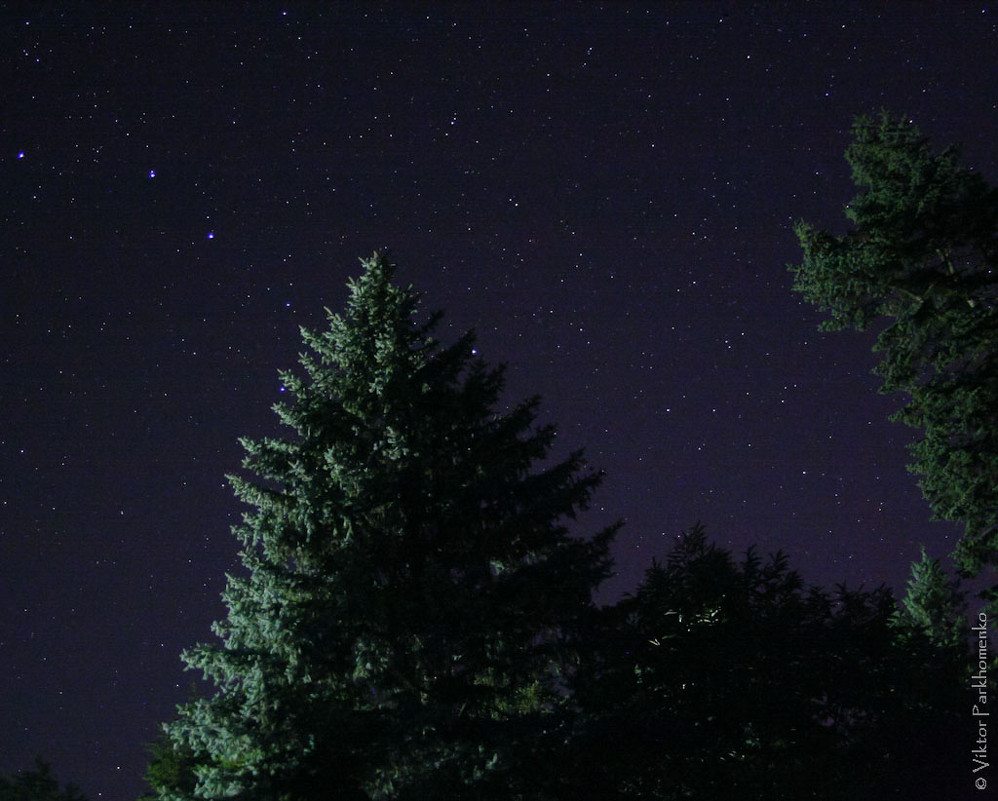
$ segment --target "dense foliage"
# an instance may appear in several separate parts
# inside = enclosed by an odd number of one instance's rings
[[[913,563],[906,593],[894,614],[893,623],[900,633],[912,636],[923,636],[930,642],[942,648],[957,649],[968,637],[968,623],[965,616],[966,604],[959,580],[948,575],[938,559],[929,558],[923,546],[920,560]]]
[[[76,787],[70,783],[60,790],[59,782],[48,763],[38,758],[33,769],[24,770],[8,778],[0,775],[0,801],[87,801],[87,797]]]
[[[599,610],[591,592],[610,571],[608,549],[617,526],[577,539],[567,528],[601,481],[576,451],[560,462],[550,458],[555,429],[535,426],[537,398],[501,411],[502,373],[476,359],[470,334],[445,348],[431,336],[440,315],[418,324],[418,295],[393,283],[394,265],[377,253],[354,283],[345,315],[330,314],[328,331],[304,333],[303,375],[281,374],[293,401],[274,407],[291,436],[245,441],[247,476],[231,477],[237,493],[251,508],[236,533],[245,570],[227,581],[228,617],[214,626],[219,639],[191,649],[184,658],[214,684],[214,692],[186,703],[155,745],[147,779],[160,801],[237,798],[245,801],[499,799],[664,799],[872,799],[895,797],[963,797],[967,759],[961,742],[968,657],[960,589],[928,556],[914,565],[906,597],[898,605],[887,590],[808,589],[781,552],[764,560],[753,549],[740,562],[709,541],[699,525],[678,539],[664,564],[653,563],[635,594]]]
[[[922,438],[912,446],[912,470],[920,476],[921,489],[937,517],[966,524],[955,558],[967,574],[977,574],[984,565],[998,565],[998,251],[998,192],[975,172],[960,165],[958,151],[952,147],[935,155],[927,139],[910,123],[883,113],[878,119],[858,118],[853,129],[853,141],[846,153],[856,185],[863,190],[845,209],[853,228],[840,237],[801,222],[796,228],[804,254],[802,264],[793,267],[796,290],[831,315],[822,326],[827,329],[878,327],[876,350],[883,355],[876,372],[883,378],[882,392],[898,393],[906,400],[894,418],[922,431]]]
[[[580,796],[598,799],[880,799],[890,797],[933,797],[930,787],[958,795],[965,754],[952,736],[962,721],[960,685],[968,654],[964,643],[934,648],[917,632],[900,638],[894,625],[895,603],[888,592],[839,589],[833,593],[806,587],[781,552],[764,560],[751,550],[740,563],[708,540],[699,525],[681,537],[663,565],[653,564],[637,592],[607,611],[590,659],[573,683],[580,714],[574,752]]]
[[[220,642],[204,643],[184,657],[217,685],[215,695],[187,704],[169,730],[175,749],[194,755],[197,784],[193,795],[177,783],[161,788],[163,796],[254,799],[479,797],[493,786],[512,799],[526,783],[519,757],[557,727],[564,702],[559,675],[575,663],[574,642],[593,610],[590,591],[609,574],[607,549],[615,527],[586,540],[571,537],[565,523],[586,505],[601,476],[585,470],[580,452],[550,464],[554,428],[534,426],[537,398],[499,412],[503,370],[490,369],[474,356],[470,334],[444,348],[431,335],[439,315],[417,324],[418,296],[393,284],[394,266],[377,253],[354,283],[346,315],[331,315],[327,332],[302,331],[309,352],[301,357],[304,375],[281,374],[293,401],[275,408],[292,437],[245,442],[245,466],[256,478],[231,477],[238,496],[252,507],[237,534],[245,573],[230,577],[224,596],[229,617],[215,626]]]

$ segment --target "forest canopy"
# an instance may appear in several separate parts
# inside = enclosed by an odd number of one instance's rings
[[[813,794],[817,770],[823,799],[882,798],[889,790],[940,787],[954,776],[961,682],[968,663],[966,641],[952,634],[962,615],[962,596],[933,559],[916,564],[907,595],[900,606],[889,591],[807,588],[782,552],[764,559],[753,549],[740,561],[711,542],[699,524],[684,534],[662,564],[653,562],[636,592],[605,608],[594,605],[593,592],[612,570],[608,551],[620,524],[581,535],[575,532],[602,478],[576,450],[560,461],[550,459],[555,427],[537,425],[538,397],[500,411],[504,372],[477,358],[471,332],[446,345],[434,336],[441,313],[423,315],[417,291],[395,285],[396,266],[377,252],[353,282],[344,314],[329,313],[325,331],[304,330],[300,370],[280,374],[292,400],[274,407],[288,436],[244,441],[244,472],[229,479],[249,510],[235,531],[244,571],[227,579],[227,617],[214,625],[215,640],[196,645],[183,655],[190,668],[202,671],[215,690],[182,706],[157,745],[148,777],[155,798],[172,801],[221,798],[476,799],[802,798]]]

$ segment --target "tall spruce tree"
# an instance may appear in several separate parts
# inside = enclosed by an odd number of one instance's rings
[[[280,374],[293,401],[274,408],[292,436],[242,441],[251,478],[231,476],[236,495],[252,507],[234,533],[242,544],[243,575],[229,576],[224,596],[229,616],[213,627],[220,640],[199,645],[184,654],[190,668],[201,669],[216,687],[214,694],[186,705],[166,728],[176,748],[193,757],[198,780],[194,793],[164,787],[163,798],[314,799],[530,798],[530,779],[520,774],[525,754],[546,737],[559,737],[564,696],[558,673],[572,664],[575,635],[592,611],[591,591],[609,574],[608,548],[616,526],[583,540],[570,534],[567,522],[584,509],[602,476],[586,469],[580,451],[552,465],[553,427],[536,425],[537,397],[499,412],[504,373],[476,359],[471,333],[445,348],[432,335],[440,314],[418,323],[418,294],[393,284],[395,268],[384,255],[375,253],[351,288],[345,315],[330,314],[328,331],[302,331],[308,352],[300,356],[304,374]]]
[[[893,418],[921,430],[923,437],[912,446],[912,470],[920,476],[920,487],[937,517],[966,524],[955,555],[965,574],[977,574],[984,565],[998,565],[998,257],[998,193],[975,172],[960,165],[958,151],[953,147],[936,154],[916,127],[885,112],[876,119],[859,117],[853,128],[853,141],[846,153],[856,185],[863,189],[845,209],[853,228],[840,237],[801,222],[796,229],[803,251],[803,262],[795,267],[795,289],[831,315],[822,325],[825,330],[879,328],[875,349],[883,355],[876,372],[883,378],[882,391],[907,398]]]

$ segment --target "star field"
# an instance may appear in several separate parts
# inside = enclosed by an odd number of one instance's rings
[[[209,634],[237,547],[228,530],[242,512],[224,479],[242,460],[237,437],[277,433],[278,370],[296,365],[300,325],[319,327],[343,303],[360,258],[388,245],[404,280],[424,292],[425,309],[446,311],[440,334],[452,339],[474,326],[483,358],[508,364],[508,399],[543,395],[542,420],[557,422],[559,454],[581,446],[608,477],[578,533],[627,518],[614,550],[618,573],[601,591],[606,603],[635,588],[649,562],[699,519],[725,548],[785,549],[807,582],[902,586],[923,542],[935,557],[948,553],[958,530],[931,518],[905,465],[910,432],[886,421],[897,401],[877,394],[869,336],[818,333],[819,315],[792,293],[786,265],[799,257],[791,225],[800,217],[840,231],[843,205],[854,193],[843,156],[853,115],[887,109],[909,115],[938,146],[961,140],[965,161],[996,182],[996,18],[987,4],[842,4],[341,3],[321,12],[308,4],[9,5],[3,13],[5,111],[0,126],[3,339],[0,495],[0,772],[27,767],[37,753],[96,800],[129,801],[141,793],[145,744],[189,692],[178,653]]]

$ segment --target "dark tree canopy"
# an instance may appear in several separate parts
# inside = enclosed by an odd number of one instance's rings
[[[912,470],[919,475],[922,491],[938,518],[962,522],[966,530],[955,555],[965,572],[975,575],[985,564],[998,565],[998,240],[998,193],[979,174],[962,166],[955,147],[934,154],[927,139],[910,123],[883,113],[876,119],[858,118],[846,156],[861,192],[845,209],[853,228],[840,237],[801,222],[796,229],[803,251],[803,263],[793,267],[796,290],[831,315],[822,327],[829,330],[875,326],[879,332],[875,348],[883,357],[876,371],[883,379],[883,393],[900,393],[906,402],[893,418],[922,431],[923,438],[912,446]]]
[[[957,736],[964,721],[966,646],[941,654],[923,641],[899,640],[892,625],[896,606],[889,591],[806,588],[781,552],[764,561],[751,549],[742,562],[709,541],[699,525],[680,538],[664,564],[654,563],[636,593],[608,610],[592,656],[572,683],[580,713],[576,734],[574,770],[561,773],[577,777],[577,797],[597,799],[787,799],[875,799],[932,796],[936,789],[959,796],[966,756]]]
[[[39,758],[32,769],[22,771],[8,778],[0,775],[0,801],[87,801],[87,797],[73,784],[69,784],[60,790],[59,782],[48,763]]]
[[[301,357],[302,373],[280,375],[293,401],[274,407],[291,436],[244,441],[246,476],[231,477],[237,495],[251,507],[237,534],[244,571],[227,579],[228,618],[214,625],[219,641],[197,645],[184,658],[215,684],[215,695],[187,704],[168,728],[177,755],[193,759],[198,782],[193,794],[174,779],[161,788],[163,798],[311,799],[527,797],[531,792],[521,756],[559,726],[565,702],[560,674],[574,666],[577,635],[593,612],[591,592],[609,573],[608,547],[616,526],[585,540],[570,535],[567,524],[588,502],[602,476],[586,470],[580,451],[552,464],[553,427],[535,425],[536,397],[500,412],[503,374],[475,358],[470,333],[446,348],[431,335],[440,315],[418,323],[418,294],[393,284],[394,267],[385,256],[375,253],[351,288],[345,315],[330,314],[327,331],[302,331],[307,350]]]
[[[187,651],[188,666],[203,671],[215,690],[184,705],[154,749],[148,780],[160,801],[237,798],[242,801],[531,799],[535,801],[641,799],[876,799],[948,792],[953,785],[965,708],[966,640],[960,636],[962,597],[934,560],[918,562],[902,605],[886,590],[807,589],[782,552],[764,560],[751,550],[740,563],[696,527],[679,539],[664,564],[653,563],[635,594],[596,610],[591,592],[610,573],[608,551],[616,525],[583,540],[568,529],[601,481],[576,451],[560,462],[551,457],[555,429],[536,425],[537,398],[502,409],[502,372],[476,359],[470,334],[445,347],[433,337],[439,314],[420,323],[417,293],[394,285],[395,267],[376,253],[350,288],[349,306],[320,333],[303,330],[302,372],[280,374],[292,400],[274,407],[289,436],[245,441],[245,474],[230,479],[249,510],[236,530],[244,571],[227,579],[227,618],[214,626],[218,639]]]

